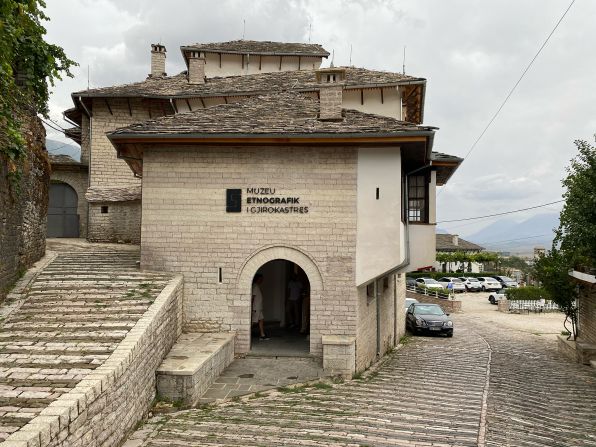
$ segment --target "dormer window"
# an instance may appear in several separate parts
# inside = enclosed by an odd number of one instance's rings
[[[327,83],[336,82],[336,75],[334,74],[328,74],[327,77]]]

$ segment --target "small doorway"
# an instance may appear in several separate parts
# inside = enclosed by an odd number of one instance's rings
[[[253,280],[251,295],[256,295],[251,306],[251,353],[259,355],[288,356],[303,356],[309,354],[310,321],[310,282],[304,270],[295,263],[282,259],[278,259],[266,263],[258,271]],[[259,320],[261,316],[263,320],[262,326],[266,337],[262,339]],[[258,290],[262,297],[262,305],[259,310],[259,303]]]
[[[49,204],[47,224],[47,237],[52,238],[79,238],[79,216],[77,212],[78,208],[78,196],[76,192],[72,187],[65,183],[51,183],[49,193]]]

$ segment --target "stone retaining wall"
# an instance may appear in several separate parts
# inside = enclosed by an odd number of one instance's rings
[[[407,297],[416,298],[420,303],[437,304],[442,308],[445,313],[452,313],[461,311],[461,301],[454,300],[448,299],[443,299],[418,293],[412,292],[408,290],[407,293]]]
[[[48,202],[48,195],[50,176],[50,166],[45,148],[45,131],[40,120],[35,117],[23,117],[23,134],[26,139],[26,157],[15,164],[21,177],[12,184],[9,180],[9,168],[12,164],[0,150],[0,299],[4,298],[11,286],[22,273],[45,254],[46,221]]]
[[[61,446],[110,447],[119,445],[124,438],[147,413],[155,396],[156,370],[181,333],[182,319],[183,279],[178,275],[163,290],[151,306],[105,363],[89,374],[69,392],[53,402],[28,424],[5,440],[4,447],[32,447]]]

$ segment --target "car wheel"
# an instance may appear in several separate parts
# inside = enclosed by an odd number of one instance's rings
[[[447,337],[450,338],[454,337],[453,336],[453,332],[449,332],[451,333],[447,333]]]
[[[485,286],[483,284],[482,289],[482,291],[485,292],[486,290]]]

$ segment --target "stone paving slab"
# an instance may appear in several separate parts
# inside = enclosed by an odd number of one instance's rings
[[[170,278],[167,274],[139,272],[137,264],[139,257],[138,247],[109,244],[93,244],[78,242],[54,244],[55,252],[48,253],[48,261],[40,262],[35,272],[25,276],[29,281],[18,286],[16,291],[10,295],[11,302],[3,303],[0,314],[4,318],[0,327],[0,442],[23,426],[64,393],[68,393],[77,383],[103,364],[155,299]]]
[[[454,338],[432,337],[413,337],[403,348],[392,354],[380,368],[366,377],[339,384],[298,387],[292,390],[287,387],[233,400],[232,386],[241,387],[245,382],[238,376],[245,371],[263,372],[274,368],[258,362],[249,366],[234,362],[212,388],[214,397],[225,395],[228,399],[224,402],[152,418],[128,440],[124,447],[207,446],[417,446],[546,447],[596,447],[596,371],[590,367],[569,362],[558,354],[552,335],[535,335],[507,324],[501,326],[490,319],[483,320],[473,313],[463,314],[455,316]]]

